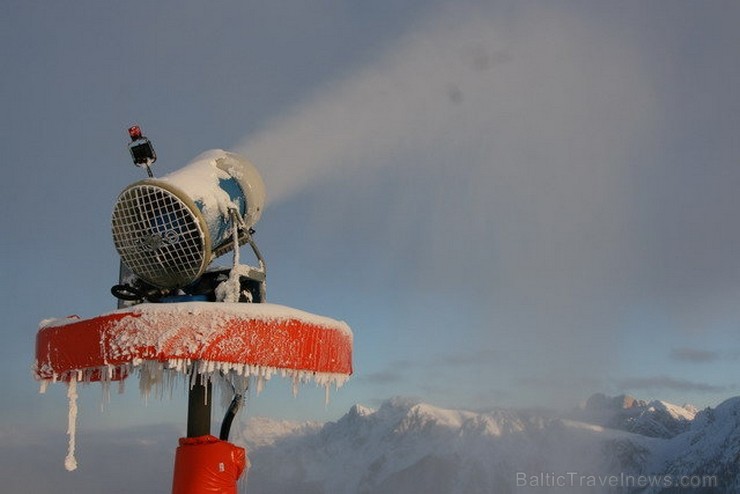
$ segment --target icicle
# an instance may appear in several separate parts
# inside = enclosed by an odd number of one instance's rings
[[[69,437],[68,450],[65,460],[65,470],[72,471],[77,468],[77,462],[75,456],[76,428],[76,422],[78,409],[77,406],[77,399],[78,397],[76,389],[77,380],[76,376],[71,376],[68,386],[68,390],[67,395],[69,404],[68,413],[68,428],[67,433]]]
[[[215,293],[218,301],[223,302],[230,302],[234,303],[239,301],[240,295],[240,276],[239,269],[240,265],[239,246],[239,226],[241,219],[235,210],[230,210],[232,222],[232,236],[234,245],[233,250],[233,265],[227,280],[223,282],[216,288]]]
[[[105,411],[105,406],[110,403],[110,380],[102,380],[101,383],[101,394],[100,409],[101,413]]]
[[[295,399],[298,395],[300,384],[300,380],[297,374],[293,376],[292,383],[292,394]]]
[[[204,396],[204,405],[207,405],[209,402],[209,397],[208,393],[209,389],[208,382],[209,384],[209,380],[207,376],[201,375],[200,378],[201,385],[205,387]],[[211,386],[211,390],[212,392],[212,388]]]
[[[239,216],[236,209],[232,209],[229,211],[233,222],[233,229],[232,233],[234,245],[233,260],[233,269],[235,270],[240,263],[239,240],[239,223],[244,223]]]

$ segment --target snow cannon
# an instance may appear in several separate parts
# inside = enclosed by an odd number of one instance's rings
[[[78,383],[100,382],[104,387],[137,375],[142,395],[167,396],[179,381],[188,390],[187,437],[179,440],[174,467],[173,494],[217,493],[236,494],[236,482],[248,464],[244,449],[228,442],[230,427],[248,389],[255,385],[257,393],[274,374],[292,379],[294,394],[302,383],[314,382],[326,389],[343,385],[352,373],[352,333],[347,323],[265,301],[265,262],[252,237],[265,203],[264,184],[255,167],[240,155],[223,151],[207,151],[180,170],[156,180],[150,170],[154,154],[150,143],[136,126],[129,130],[134,164],[145,163],[149,177],[124,188],[113,209],[113,240],[122,260],[119,281],[110,291],[119,299],[119,309],[89,318],[72,317],[42,321],[37,336],[34,372],[43,392],[51,382],[67,383],[69,444],[65,465],[68,470],[76,469],[75,446]],[[211,412],[215,389],[229,402],[218,437],[211,435]],[[257,260],[257,266],[241,264],[239,252],[243,244],[249,244]],[[214,267],[211,262],[228,251],[234,253],[230,267]]]
[[[161,289],[179,289],[199,279],[213,259],[235,248],[232,238],[232,227],[235,223],[240,229],[240,245],[247,241],[247,232],[260,220],[265,200],[264,184],[258,170],[245,158],[237,154],[214,149],[201,155],[183,168],[158,179],[150,178],[135,183],[125,188],[119,196],[114,208],[112,218],[113,241],[123,263],[144,282]]]

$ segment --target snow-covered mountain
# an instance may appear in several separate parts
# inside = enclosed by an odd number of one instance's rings
[[[650,437],[670,438],[688,430],[698,411],[695,407],[688,405],[680,406],[657,400],[649,401],[639,400],[628,395],[622,395],[612,398],[600,393],[591,396],[582,408],[575,410],[572,415],[583,421]]]
[[[688,431],[663,443],[656,444],[654,456],[655,462],[651,466],[652,470],[664,472],[674,477],[683,476],[716,476],[719,489],[705,492],[740,492],[740,397],[735,397],[724,402],[715,408],[703,410],[697,414]],[[661,491],[653,489],[644,491],[653,493]]]
[[[602,395],[591,398],[584,408],[569,414],[508,410],[477,412],[444,409],[407,399],[391,399],[376,410],[357,405],[338,421],[320,425],[250,419],[241,435],[248,445],[252,465],[247,482],[249,493],[431,493],[622,492],[678,492],[677,482],[709,482],[709,489],[694,489],[690,492],[740,492],[740,397],[698,413],[691,407],[656,401],[646,402],[626,397],[609,398]],[[715,474],[716,480],[690,477]]]

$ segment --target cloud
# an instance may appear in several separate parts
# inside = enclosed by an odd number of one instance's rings
[[[491,349],[482,349],[468,352],[454,352],[437,354],[415,360],[406,359],[391,361],[386,369],[381,371],[367,374],[359,377],[362,379],[374,380],[378,382],[396,380],[397,375],[417,369],[428,371],[434,369],[454,368],[470,366],[479,367],[490,363],[499,356],[499,351]]]
[[[429,362],[428,365],[434,367],[460,367],[471,366],[480,367],[490,363],[500,356],[500,351],[492,349],[481,349],[476,351],[466,352],[452,353],[440,355],[433,359],[433,362]]]
[[[726,392],[730,390],[728,387],[702,382],[697,382],[665,376],[654,376],[650,377],[637,377],[621,379],[617,381],[617,386],[625,390],[648,390],[652,391],[661,390],[665,391],[692,392],[707,393]]]
[[[367,382],[365,383],[383,385],[396,384],[404,379],[404,374],[395,369],[387,369],[380,371],[366,374],[358,376],[357,380]]]
[[[720,359],[719,353],[717,352],[686,347],[672,349],[670,355],[671,359],[681,362],[694,363],[707,363],[714,362]]]
[[[485,374],[491,370],[492,364],[499,355],[498,351],[490,349],[481,349],[477,351],[441,353],[415,360],[407,359],[393,361],[380,370],[355,376],[354,381],[359,385],[371,385],[374,393],[385,393],[389,395],[400,393],[423,396],[424,400],[451,407],[488,408],[506,398],[511,398],[511,394],[500,387],[485,385],[471,387],[471,380],[460,378],[460,375],[478,375]]]

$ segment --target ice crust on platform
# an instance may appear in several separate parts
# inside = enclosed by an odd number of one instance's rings
[[[350,377],[346,374],[309,371],[278,366],[251,365],[246,363],[218,361],[205,358],[175,358],[164,361],[142,359],[131,353],[131,347],[151,347],[155,353],[164,350],[172,354],[194,354],[201,345],[211,343],[226,323],[239,319],[260,321],[277,325],[283,322],[296,320],[333,331],[338,331],[352,339],[352,332],[346,323],[277,304],[218,303],[206,302],[187,302],[172,304],[141,304],[131,308],[116,310],[103,315],[130,314],[136,317],[127,317],[119,321],[116,326],[118,330],[109,343],[109,356],[111,360],[131,357],[126,364],[83,369],[61,374],[54,374],[53,379],[42,379],[42,391],[48,382],[69,381],[72,377],[81,383],[96,380],[108,382],[119,376],[129,376],[138,372],[141,393],[148,398],[153,393],[160,396],[176,382],[187,376],[194,383],[196,379],[215,381],[222,379],[236,383],[255,378],[257,391],[274,375],[291,378],[296,388],[298,384],[312,381],[321,386],[341,386]],[[40,329],[61,326],[80,320],[75,317],[58,320],[50,319],[42,322]],[[187,317],[190,326],[197,329],[193,331],[184,331],[178,322]],[[42,364],[37,363],[37,375],[43,371]],[[226,350],[230,342],[218,342]]]

